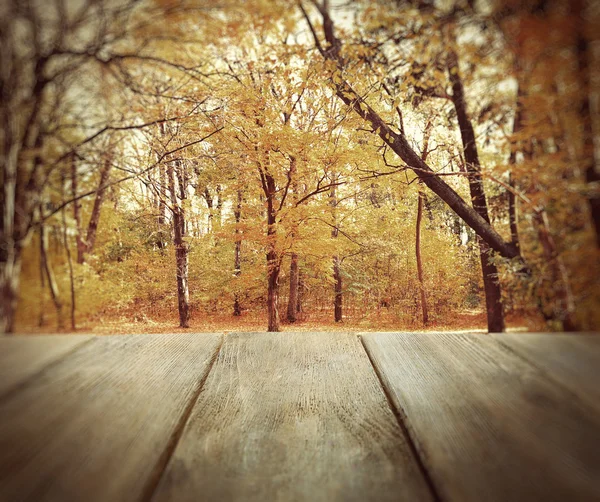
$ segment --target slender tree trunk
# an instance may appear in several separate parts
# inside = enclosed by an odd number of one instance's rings
[[[303,300],[305,288],[304,279],[304,275],[300,269],[298,271],[298,288],[296,308],[296,313],[299,314],[303,312]]]
[[[188,246],[185,240],[185,215],[183,203],[178,201],[178,194],[176,190],[174,161],[167,162],[167,175],[171,197],[173,232],[173,241],[176,257],[176,266],[178,309],[180,323],[180,327],[188,329],[190,316],[189,305],[188,268]],[[185,195],[185,187],[179,186],[179,196]]]
[[[82,264],[85,260],[86,244],[83,236],[81,224],[81,202],[75,198],[78,196],[78,180],[77,165],[75,155],[71,155],[71,194],[73,199],[75,199],[73,203],[73,217],[75,222],[76,232],[77,259],[77,263]]]
[[[107,183],[112,166],[112,157],[108,156],[100,174],[100,179],[89,222],[86,236],[85,247],[85,254],[88,254],[92,252],[95,244],[102,206],[106,192],[105,184]]]
[[[267,252],[268,272],[268,293],[267,300],[268,322],[268,332],[276,332],[280,331],[280,322],[278,308],[279,279],[280,269],[279,258],[275,252],[271,251]]]
[[[216,226],[217,230],[220,230],[222,226],[223,198],[222,195],[222,188],[219,183],[216,187]]]
[[[208,233],[212,232],[214,215],[213,210],[213,200],[212,196],[208,187],[205,188],[203,195],[205,199],[209,211],[208,218]]]
[[[508,208],[511,239],[512,244],[518,249],[520,249],[520,244],[518,228],[518,202],[514,192],[509,190],[508,193]],[[518,88],[516,110],[513,126],[513,134],[520,133],[523,127],[523,107],[522,100],[524,96],[522,85]],[[516,166],[517,162],[517,153],[522,150],[522,145],[520,141],[511,145],[511,151],[508,163],[512,166]],[[512,174],[513,173],[509,173],[509,179],[508,184],[514,191],[516,188],[516,183]]]
[[[416,255],[418,279],[419,280],[421,303],[423,325],[428,325],[428,311],[426,295],[426,291],[424,283],[424,278],[421,254],[421,225],[423,210],[424,199],[425,195],[419,186],[417,211],[416,230],[415,249]]]
[[[234,273],[236,277],[240,277],[241,273],[241,246],[242,242],[241,233],[239,226],[241,219],[241,210],[243,197],[242,196],[242,190],[237,190],[237,205],[234,211],[234,215],[236,224],[235,233],[236,237],[235,242],[234,269]],[[239,286],[237,283],[234,297],[233,316],[240,316],[242,311],[239,296]]]
[[[52,300],[56,310],[57,316],[57,328],[60,330],[64,328],[63,306],[59,291],[51,265],[49,262],[48,256],[47,235],[45,226],[42,222],[40,225],[40,237],[42,241],[41,250],[41,256]]]
[[[474,210],[489,224],[490,222],[483,184],[480,172],[481,168],[479,160],[474,130],[467,113],[464,89],[458,66],[458,59],[455,51],[450,51],[448,58],[448,70],[450,81],[452,85],[452,99],[457,115],[462,140],[465,159],[465,166],[469,175],[469,187]],[[503,332],[505,328],[500,286],[498,282],[498,274],[497,267],[491,262],[491,249],[487,242],[478,235],[478,240],[483,278],[486,304],[488,332]]]
[[[268,242],[267,263],[268,285],[267,303],[268,321],[268,332],[275,332],[280,331],[280,323],[278,307],[279,293],[279,278],[281,261],[276,246],[276,210],[274,204],[274,200],[276,192],[276,184],[274,179],[268,172],[264,172],[264,183],[267,189],[265,193],[267,200],[267,238]]]
[[[287,319],[290,323],[294,323],[297,319],[298,305],[299,272],[298,261],[298,253],[292,253],[290,267],[290,289],[287,310]]]
[[[341,322],[343,319],[343,279],[341,271],[341,260],[337,254],[333,256],[333,268],[334,290],[334,318],[335,322]],[[331,234],[332,239],[338,239],[337,216],[337,197],[336,188],[335,185],[330,188],[330,204],[332,208],[333,216],[333,224]],[[336,176],[334,175],[331,182],[336,183]]]
[[[516,247],[520,248],[520,244],[518,226],[518,209],[517,200],[514,192],[508,190],[508,205],[509,221],[511,237],[511,241]],[[509,176],[509,180],[508,184],[513,190],[516,189],[515,183],[511,173]]]
[[[15,244],[14,248],[9,250],[2,266],[2,270],[0,276],[0,288],[1,292],[0,305],[0,333],[10,334],[14,332],[14,322],[18,299],[18,293],[20,280],[21,260],[20,246]]]
[[[39,248],[40,258],[39,262],[40,270],[40,284],[41,288],[40,301],[40,313],[38,323],[39,328],[45,325],[45,286],[45,272],[44,263],[42,255],[43,251],[43,241],[41,233],[41,226],[40,228],[39,236],[39,240],[40,250]],[[41,206],[40,211],[41,213]]]
[[[334,300],[334,318],[335,322],[341,322],[343,319],[343,279],[341,271],[341,261],[339,256],[334,256],[333,261],[334,292],[335,293]]]
[[[287,309],[287,321],[291,323],[296,322],[297,318],[298,291],[299,281],[298,254],[293,251],[291,255],[290,268],[289,293]],[[290,162],[289,178],[291,182],[294,203],[296,203],[298,199],[298,184],[296,178],[296,173],[297,163],[296,158],[292,156]],[[295,241],[298,236],[298,226],[296,220],[294,220],[292,226],[291,237],[293,246],[295,245]]]
[[[66,207],[63,207],[61,211],[63,230],[63,243],[66,253],[69,271],[70,287],[71,301],[70,316],[71,328],[74,332],[76,329],[76,319],[75,315],[76,311],[76,296],[73,263],[71,252],[69,245],[67,231],[66,211]],[[64,199],[64,190],[65,180],[63,179],[61,187]]]
[[[2,117],[4,142],[0,163],[0,203],[2,210],[0,218],[0,304],[0,333],[10,334],[14,332],[15,318],[18,303],[22,260],[22,251],[32,236],[32,221],[40,200],[40,188],[37,184],[37,175],[41,162],[38,156],[33,160],[31,170],[26,167],[30,161],[20,156],[24,149],[33,148],[39,149],[42,145],[41,135],[35,126],[28,133],[21,144],[18,140],[19,133],[16,129],[16,122],[0,100],[0,113]],[[31,116],[37,115],[39,109],[37,105]],[[27,184],[23,182],[24,178],[28,178]],[[18,173],[27,174],[19,177]]]
[[[552,235],[548,218],[545,210],[535,213],[534,218],[538,231],[538,237],[542,246],[546,260],[550,270],[550,287],[554,289],[554,294],[557,298],[552,303],[552,307],[553,311],[551,316],[544,316],[549,320],[559,321],[561,325],[561,329],[565,331],[577,331],[577,323],[575,317],[575,303],[571,288],[567,270],[560,256],[554,239]]]
[[[158,203],[157,208],[158,212],[157,221],[158,233],[159,237],[157,243],[158,248],[162,250],[166,248],[166,244],[163,232],[165,228],[167,205],[166,207],[167,194],[166,168],[162,162],[158,167]]]
[[[427,298],[424,280],[421,251],[421,226],[424,203],[426,202],[425,195],[422,189],[422,182],[419,180],[418,189],[418,195],[417,214],[416,225],[415,248],[417,267],[417,273],[418,277],[421,301],[422,321],[425,327],[428,323],[428,315]],[[428,145],[432,123],[429,121],[426,127],[423,148],[421,156],[422,160],[425,162],[429,153]]]

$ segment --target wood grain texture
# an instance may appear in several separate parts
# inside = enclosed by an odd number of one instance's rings
[[[600,408],[600,334],[570,334],[561,333],[551,334],[529,333],[505,333],[500,335],[493,335],[497,340],[510,348],[547,374],[549,378],[556,380],[593,406]]]
[[[357,336],[343,333],[286,333],[228,334],[152,502],[178,501],[368,501],[431,500],[431,495]]]
[[[383,333],[363,335],[364,343],[395,404],[405,418],[405,423],[442,500],[449,501],[593,501],[600,501],[600,419],[590,408],[550,380],[538,370],[498,343],[493,337],[483,335]]]
[[[98,337],[44,372],[32,383],[0,403],[0,501],[138,501],[156,475],[182,418],[195,395],[223,338],[218,334],[178,334],[174,335],[142,335]]]
[[[92,339],[92,336],[76,335],[61,335],[31,336],[8,336],[0,337],[0,397],[22,384],[45,368]]]

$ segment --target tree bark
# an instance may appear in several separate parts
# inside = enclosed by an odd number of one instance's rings
[[[178,202],[178,194],[176,189],[175,170],[174,161],[167,162],[167,174],[171,199],[171,203],[173,232],[173,242],[175,250],[176,260],[176,268],[178,308],[180,327],[188,329],[190,316],[189,305],[188,266],[188,246],[185,240],[185,211],[182,203]],[[179,198],[185,198],[185,187],[178,183]],[[181,181],[179,177],[177,181]]]
[[[41,257],[45,272],[51,296],[57,315],[57,328],[60,330],[64,328],[63,306],[59,291],[51,265],[48,258],[46,226],[42,223],[40,225],[40,237],[42,242],[41,249]]]
[[[509,190],[508,193],[508,205],[509,221],[511,237],[511,241],[516,248],[520,250],[520,243],[518,227],[518,202],[514,192]],[[522,100],[524,96],[521,84],[518,87],[516,109],[513,125],[513,135],[521,132],[523,125],[523,121],[524,117]],[[511,150],[509,160],[510,166],[516,166],[517,162],[517,155],[522,149],[521,141],[511,144]],[[514,191],[516,188],[516,183],[512,173],[509,173],[509,179],[508,184]]]
[[[571,288],[567,270],[560,256],[554,239],[552,235],[548,218],[545,211],[540,211],[535,213],[534,218],[538,231],[538,237],[542,246],[547,263],[550,269],[549,287],[553,289],[553,296],[558,297],[552,301],[552,314],[543,316],[548,320],[552,320],[560,322],[562,331],[578,331],[577,324],[575,317],[575,303]]]
[[[343,319],[343,279],[341,271],[341,260],[337,254],[333,256],[333,268],[334,290],[334,318],[335,322],[341,322]],[[330,204],[332,208],[333,220],[331,235],[332,239],[337,239],[339,231],[337,227],[337,212],[336,208],[338,203],[337,198],[336,187],[334,184],[330,190]],[[336,183],[336,177],[335,174],[332,178],[332,182]]]
[[[511,237],[511,242],[518,248],[520,248],[520,244],[518,226],[518,209],[517,200],[514,192],[508,190],[508,205],[509,221]],[[513,174],[509,174],[509,179],[508,184],[512,189],[516,189],[515,182],[512,175]]]
[[[268,325],[268,332],[275,332],[280,331],[280,321],[278,307],[279,291],[280,258],[277,251],[276,234],[276,209],[274,204],[274,200],[276,192],[276,185],[274,177],[266,171],[263,171],[262,175],[264,179],[263,185],[266,189],[265,192],[267,203],[267,244],[268,248],[267,257],[268,288],[267,301]]]
[[[237,190],[237,203],[234,214],[236,224],[235,233],[236,236],[235,241],[234,268],[234,273],[236,277],[240,277],[241,273],[241,243],[242,245],[241,232],[239,226],[241,219],[241,210],[243,197],[242,196],[242,190]],[[234,294],[233,316],[240,316],[242,311],[240,301],[238,287],[239,287],[236,283],[236,290]]]
[[[112,157],[108,156],[100,172],[100,179],[96,193],[92,210],[88,224],[86,235],[84,240],[81,225],[80,209],[81,205],[76,201],[74,202],[73,213],[76,224],[77,252],[77,263],[81,264],[85,262],[85,256],[93,251],[97,234],[102,205],[104,201],[106,190],[105,185],[108,180],[112,166]],[[71,166],[71,186],[73,199],[77,196],[78,186],[75,160],[73,158]]]
[[[297,321],[298,298],[299,278],[298,257],[298,253],[291,253],[290,272],[290,286],[287,310],[287,318],[288,322],[293,323]]]
[[[222,192],[222,188],[220,184],[216,184],[216,227],[219,231],[222,227],[223,200]]]
[[[159,249],[166,249],[166,244],[163,232],[165,227],[167,206],[166,204],[167,198],[167,194],[166,167],[161,163],[158,167],[159,172],[158,173],[159,178],[158,185],[158,214],[157,219],[158,233],[159,237],[157,243]]]
[[[424,281],[424,277],[421,252],[421,228],[423,209],[426,200],[425,195],[422,189],[422,184],[419,180],[418,189],[418,196],[415,243],[415,250],[417,266],[417,272],[419,284],[421,302],[422,318],[423,325],[426,326],[429,320],[428,315],[427,296]],[[429,139],[432,125],[429,121],[425,130],[424,140],[421,158],[425,162],[429,153]]]
[[[101,209],[104,199],[106,191],[105,185],[108,179],[112,166],[112,157],[109,156],[106,160],[100,174],[100,179],[89,222],[86,237],[86,244],[85,253],[88,254],[92,252],[95,244],[100,217]]]
[[[287,309],[287,321],[291,323],[296,322],[297,318],[298,293],[299,281],[298,254],[292,251],[290,264],[289,295]],[[297,163],[296,158],[292,156],[290,160],[290,169],[288,174],[293,193],[294,204],[298,202],[298,184],[296,178],[296,173]],[[298,234],[298,226],[295,219],[292,223],[291,238],[293,247]]]
[[[213,208],[213,199],[208,186],[206,186],[203,195],[205,199],[209,212],[208,216],[207,225],[208,225],[207,232],[211,234],[213,227],[213,221],[214,217]]]
[[[76,319],[75,315],[76,311],[76,296],[73,263],[71,252],[69,245],[67,231],[66,211],[66,207],[63,207],[61,211],[63,229],[63,243],[66,252],[69,271],[71,301],[70,310],[70,316],[71,328],[74,332],[76,329]],[[61,186],[63,197],[65,192],[64,188],[65,184],[64,175]]]
[[[480,171],[481,169],[475,135],[472,123],[468,116],[463,85],[458,64],[458,57],[452,49],[448,55],[448,71],[452,89],[452,99],[457,115],[462,140],[465,159],[465,166],[469,175],[469,185],[471,198],[474,209],[480,217],[490,224],[486,198]],[[486,305],[488,332],[504,332],[505,328],[500,285],[498,281],[498,274],[497,267],[491,262],[491,249],[487,242],[478,236]]]
[[[300,269],[298,271],[298,288],[296,308],[296,313],[299,314],[303,312],[303,300],[305,288],[304,279],[304,275]]]
[[[45,299],[44,301],[45,293],[45,272],[44,263],[42,255],[43,240],[40,231],[39,245],[39,249],[40,257],[39,255],[40,279],[40,312],[38,320],[38,326],[42,328],[45,324]],[[42,210],[40,206],[40,213]]]
[[[85,260],[86,244],[83,236],[81,224],[81,216],[80,212],[81,208],[81,202],[77,199],[78,193],[78,180],[77,165],[75,155],[71,155],[71,195],[74,200],[73,205],[73,216],[75,223],[77,255],[77,263],[82,264]]]
[[[416,227],[415,252],[416,252],[417,270],[420,289],[422,316],[423,325],[426,326],[428,323],[428,312],[423,270],[421,255],[421,248],[420,244],[421,238],[421,225],[423,209],[424,195],[423,191],[419,188]]]

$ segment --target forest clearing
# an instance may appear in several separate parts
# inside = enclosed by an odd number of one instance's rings
[[[258,0],[221,4],[205,0],[80,0],[48,2],[1,2],[2,238],[0,282],[2,332],[95,331],[161,331],[176,328],[287,331],[307,329],[374,330],[482,329],[500,333],[508,327],[541,331],[590,331],[600,324],[600,194],[594,142],[598,132],[598,3],[583,0],[475,1],[382,0],[373,2]]]

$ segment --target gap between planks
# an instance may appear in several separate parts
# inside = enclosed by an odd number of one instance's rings
[[[381,373],[375,364],[369,352],[366,348],[362,333],[357,336],[366,355],[376,375],[382,390],[386,398],[389,407],[396,419],[405,437],[411,452],[424,479],[433,497],[436,502],[442,502],[442,499],[427,467],[405,423],[406,415],[402,409],[396,407],[393,402],[390,392],[384,384]]]
[[[173,454],[181,438],[182,434],[205,383],[212,370],[225,341],[226,333],[220,333],[221,340],[209,363],[206,373],[199,383],[193,394],[187,404],[163,452],[160,456],[149,478],[146,486],[142,491],[139,502],[150,502]]]
[[[351,333],[236,333],[226,339],[186,425],[181,438],[152,498],[154,502],[194,500],[194,494],[202,493],[206,500],[400,500],[436,500],[421,471],[375,373],[360,340]]]

